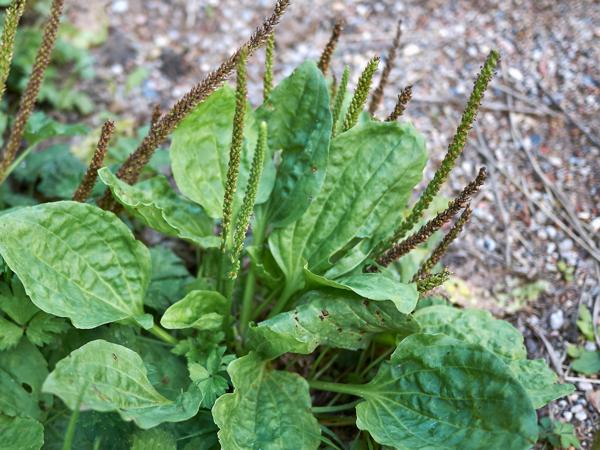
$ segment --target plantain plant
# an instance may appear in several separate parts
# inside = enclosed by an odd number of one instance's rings
[[[438,262],[471,216],[470,202],[485,181],[485,168],[446,206],[439,208],[439,192],[460,155],[500,56],[493,50],[485,60],[446,156],[414,205],[408,205],[421,179],[427,158],[424,138],[408,121],[399,121],[411,96],[410,86],[400,93],[396,106],[384,122],[375,117],[401,36],[396,34],[379,86],[366,109],[379,58],[371,58],[352,91],[347,90],[351,72],[346,68],[338,85],[328,69],[343,26],[338,22],[318,64],[308,60],[273,86],[274,28],[290,1],[278,0],[273,13],[244,45],[165,113],[155,108],[147,136],[118,169],[103,166],[115,125],[109,121],[103,126],[97,149],[71,200],[11,208],[0,213],[0,432],[2,448],[248,449],[387,448],[410,449],[531,449],[538,437],[536,409],[572,391],[572,386],[560,384],[543,360],[528,360],[522,337],[515,328],[483,311],[456,308],[431,292],[449,277]],[[0,164],[2,181],[11,173],[56,34],[63,1],[55,0],[44,40]],[[247,101],[246,67],[257,48],[266,43],[264,102],[256,108]],[[171,168],[176,189],[164,175],[145,177],[143,169],[169,135]],[[185,262],[167,246],[149,247],[139,239],[146,227],[188,255]],[[2,40],[3,55],[11,54],[10,32]],[[224,81],[235,70],[235,88]],[[443,237],[439,230],[454,220]],[[11,7],[18,11],[22,2],[16,0]],[[106,186],[104,195],[93,187]]]

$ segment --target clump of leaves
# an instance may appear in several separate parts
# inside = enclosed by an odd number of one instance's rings
[[[581,447],[580,443],[575,434],[575,430],[573,425],[568,423],[563,423],[558,421],[554,421],[547,417],[540,420],[540,441],[545,444],[549,444],[544,446],[553,449],[567,449],[571,448],[580,449]]]
[[[439,260],[470,217],[470,200],[485,181],[485,169],[430,220],[426,214],[461,153],[499,56],[492,51],[483,65],[462,118],[440,168],[412,208],[408,204],[427,161],[424,137],[408,122],[397,122],[410,98],[410,89],[400,94],[399,105],[383,122],[365,110],[378,60],[373,58],[359,77],[355,92],[347,92],[348,69],[339,86],[325,78],[342,28],[338,25],[318,65],[310,60],[273,86],[274,27],[290,2],[279,0],[270,16],[248,42],[164,114],[156,110],[146,136],[116,172],[103,165],[113,126],[106,123],[91,164],[71,200],[12,208],[0,214],[1,283],[0,424],[3,439],[16,448],[78,448],[219,448],[228,449],[400,448],[523,449],[532,447],[538,438],[536,409],[572,391],[572,386],[561,384],[542,360],[528,360],[522,337],[515,328],[483,311],[457,309],[427,295],[449,277],[448,269],[439,269]],[[246,66],[256,48],[267,43],[265,101],[256,108],[246,100]],[[171,168],[179,193],[164,176],[141,177],[144,168],[169,133]],[[131,230],[150,228],[170,243],[188,250],[187,268],[177,255],[163,247],[148,248]],[[95,205],[88,197],[97,178],[108,189]],[[431,247],[431,238],[454,219],[449,232]],[[4,168],[10,168],[17,150],[4,153]],[[57,21],[63,2],[55,0],[51,25]],[[416,268],[413,254],[431,248]],[[223,82],[236,69],[236,89]],[[389,68],[376,93],[382,95]],[[64,415],[65,409],[74,410],[69,421]]]

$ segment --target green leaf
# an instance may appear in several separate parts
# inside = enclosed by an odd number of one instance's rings
[[[399,312],[406,314],[410,313],[415,309],[419,296],[415,283],[407,284],[396,281],[380,273],[359,273],[342,277],[336,280],[330,280],[325,277],[317,275],[305,269],[306,284],[310,288],[323,286],[352,291],[360,296],[370,300],[382,301],[389,300],[393,302]]]
[[[52,399],[41,393],[42,384],[48,373],[46,360],[35,346],[23,338],[18,345],[10,350],[0,352],[0,413],[12,416],[24,416],[39,419],[43,416],[44,412],[52,403]]]
[[[10,349],[18,344],[23,334],[23,329],[12,322],[0,316],[0,351]]]
[[[370,383],[352,388],[366,400],[356,405],[358,429],[367,430],[377,442],[397,448],[414,450],[440,448],[506,450],[530,449],[537,441],[537,418],[534,409],[523,388],[513,377],[509,369],[500,358],[478,345],[468,344],[443,335],[415,334],[402,341],[388,362],[383,363],[376,376]]]
[[[42,446],[44,442],[44,429],[41,423],[31,418],[13,417],[8,417],[0,414],[0,450],[39,450]]]
[[[540,420],[540,425],[539,429],[540,435],[540,441],[547,441],[554,449],[569,449],[573,447],[580,450],[581,445],[576,436],[575,427],[570,423],[563,423],[559,421],[554,421],[547,417],[545,417]]]
[[[334,279],[352,270],[365,260],[373,247],[391,234],[401,218],[413,188],[421,178],[426,158],[424,140],[410,124],[370,122],[356,127],[332,140],[326,178],[321,191],[301,218],[296,222],[271,234],[269,245],[275,259],[284,273],[289,290],[296,290],[303,285],[303,267],[307,262],[309,271]]]
[[[249,340],[251,347],[268,358],[274,358],[287,352],[311,354],[318,345],[323,345],[353,350],[366,347],[374,334],[385,332],[397,333],[405,335],[418,331],[418,326],[409,316],[399,312],[392,302],[367,301],[352,293],[338,290],[310,291],[303,296],[298,305],[294,309],[277,315],[256,325],[252,324],[249,330]]]
[[[132,186],[118,179],[108,168],[104,167],[98,173],[102,182],[108,186],[116,200],[131,214],[149,227],[163,234],[187,240],[205,248],[218,246],[220,242],[219,238],[213,234],[213,223],[197,205],[176,195],[166,178],[161,175]]]
[[[11,319],[20,325],[25,325],[39,310],[31,301],[28,297],[22,284],[16,276],[12,276],[4,283],[0,282],[0,309],[4,311]]]
[[[463,310],[449,306],[437,305],[421,309],[415,312],[414,316],[424,333],[442,333],[465,342],[480,345],[501,357],[508,363],[512,360],[525,359],[527,355],[523,342],[523,335],[508,322],[496,319],[487,311],[472,309]]]
[[[270,223],[276,226],[284,226],[298,219],[306,210],[322,186],[326,171],[332,124],[330,108],[329,92],[325,78],[314,62],[307,61],[294,70],[292,74],[277,85],[263,105],[256,111],[257,119],[268,122],[268,147],[274,151],[282,150],[282,159],[277,171],[277,176],[269,204],[270,214]]]
[[[228,371],[235,389],[233,393],[223,395],[217,401],[212,410],[214,420],[220,430],[218,434],[222,450],[245,449],[282,450],[315,449],[319,447],[320,426],[311,412],[311,400],[307,382],[298,375],[288,372],[269,370],[266,363],[260,360],[254,352],[236,360],[229,365]]]
[[[600,351],[590,351],[584,350],[579,357],[574,360],[571,366],[572,369],[580,373],[588,375],[592,375],[600,373]]]
[[[527,392],[533,404],[534,408],[538,409],[544,406],[549,402],[572,393],[575,390],[573,385],[567,384],[558,384],[558,377],[547,365],[543,359],[531,360],[524,359],[511,362],[509,366],[515,377],[522,385]]]
[[[202,206],[211,218],[221,218],[232,133],[233,116],[235,109],[235,92],[227,84],[213,93],[192,112],[186,117],[173,133],[170,153],[173,175],[178,187],[185,196]],[[255,149],[257,134],[254,113],[248,105],[245,115],[245,149],[242,153],[242,157],[236,195],[237,203],[240,204],[247,184],[252,157]],[[262,185],[259,189],[258,203],[265,200],[261,195]],[[261,185],[265,182],[264,176]]]
[[[183,297],[185,293],[185,287],[194,280],[188,271],[182,259],[177,256],[174,252],[164,246],[150,247],[150,252],[152,263],[152,271],[148,291],[144,300],[145,304],[161,312],[162,312],[175,301]]]
[[[56,339],[57,335],[63,334],[69,329],[69,325],[64,319],[52,316],[41,311],[39,311],[27,325],[26,334],[28,339],[34,344],[38,346],[42,346],[51,342]]]
[[[24,134],[24,138],[29,146],[31,146],[56,136],[79,136],[84,135],[89,132],[88,127],[82,124],[66,124],[58,122],[41,111],[36,111],[29,117]]]
[[[593,319],[591,314],[589,310],[586,306],[582,304],[579,308],[577,324],[578,328],[587,340],[593,342],[594,340],[594,328]]]
[[[212,408],[217,398],[226,392],[229,387],[229,382],[227,381],[225,371],[229,362],[234,358],[233,355],[224,355],[226,347],[220,347],[211,350],[208,355],[205,362],[202,364],[194,362],[189,364],[189,373],[191,378],[203,395],[202,406],[206,408]]]
[[[74,351],[66,358],[58,362],[44,383],[43,390],[58,396],[72,409],[76,406],[79,395],[83,391],[82,407],[100,411],[117,411],[124,420],[134,420],[139,427],[145,429],[153,427],[163,422],[174,422],[186,420],[194,416],[198,411],[201,399],[201,395],[194,386],[180,395],[175,401],[167,399],[154,388],[148,379],[146,367],[138,354],[128,348],[101,340],[95,340]]]
[[[134,435],[133,442],[130,450],[177,450],[177,444],[173,435],[161,429],[152,429],[145,431],[139,432]]]
[[[222,325],[224,316],[226,313],[230,302],[218,292],[212,291],[194,290],[189,293],[181,300],[170,306],[165,312],[161,320],[161,325],[168,329],[176,329],[195,328],[201,330],[212,330],[219,329]]]
[[[34,304],[49,314],[70,318],[76,328],[91,328],[111,322],[127,319],[137,319],[143,315],[143,301],[149,280],[150,268],[150,257],[147,248],[135,239],[129,229],[113,214],[87,204],[65,201],[23,208],[0,216],[0,253],[13,272],[18,276]]]

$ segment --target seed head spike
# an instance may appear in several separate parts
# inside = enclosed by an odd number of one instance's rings
[[[336,47],[344,25],[343,20],[337,19],[332,30],[331,36],[322,53],[319,61],[318,66],[324,75],[327,75],[329,68],[332,56],[334,52]]]
[[[397,24],[395,37],[389,50],[379,83],[372,95],[369,110],[370,114],[373,115],[379,106],[383,97],[384,90],[388,82],[391,71],[394,65],[398,50],[402,33],[402,21],[400,20]]]
[[[221,246],[221,250],[224,251],[230,229],[233,211],[234,196],[237,189],[240,162],[243,144],[244,120],[247,101],[246,50],[242,50],[238,63],[237,71],[236,103],[233,123],[232,140],[231,144],[223,207],[222,235]]]
[[[442,185],[446,181],[458,158],[464,149],[469,132],[476,118],[483,97],[500,59],[499,52],[491,51],[474,83],[474,87],[464,111],[459,125],[440,167],[412,209],[408,217],[395,232],[391,239],[377,249],[376,253],[380,252],[382,248],[389,247],[389,245],[400,240],[414,227],[439,191]]]
[[[275,45],[275,40],[274,33],[272,33],[268,36],[265,55],[265,70],[263,88],[263,100],[266,101],[270,95],[273,87],[273,64]]]
[[[234,238],[233,251],[231,256],[232,260],[232,270],[230,274],[231,278],[235,279],[239,270],[239,259],[243,249],[244,240],[249,226],[255,203],[261,176],[267,147],[267,123],[261,122],[259,129],[259,134],[256,149],[253,158],[247,186],[239,216],[234,234]]]
[[[420,294],[423,294],[441,285],[446,282],[449,278],[451,274],[446,268],[442,272],[430,275],[424,278],[417,281],[417,289]]]
[[[0,100],[3,96],[5,91],[5,86],[13,56],[15,35],[17,30],[20,19],[24,11],[26,2],[25,0],[13,0],[9,7],[6,9],[2,34],[0,41]]]
[[[345,98],[349,79],[350,70],[348,66],[345,66],[343,74],[335,97],[334,104],[332,114],[332,136],[336,136],[337,132],[338,123]]]
[[[373,76],[378,66],[380,59],[379,57],[374,57],[369,62],[360,77],[351,102],[343,122],[342,131],[343,133],[353,127],[358,121],[359,116],[362,111],[367,100],[368,94],[370,90]]]
[[[405,110],[407,105],[412,97],[412,84],[403,89],[399,95],[393,111],[386,119],[387,122],[392,122],[397,120],[403,114]]]
[[[97,147],[91,160],[87,170],[83,178],[73,196],[73,200],[79,202],[85,202],[91,193],[97,178],[98,171],[103,165],[104,159],[108,149],[108,144],[114,132],[115,126],[113,121],[106,121],[103,126]]]
[[[25,128],[27,122],[31,114],[41,86],[44,78],[45,72],[50,62],[51,54],[55,44],[63,8],[64,0],[53,0],[51,7],[50,16],[43,33],[42,41],[35,58],[30,78],[21,99],[18,111],[5,148],[4,155],[0,164],[0,183],[4,178],[5,174],[9,167],[12,163],[19,149]]]

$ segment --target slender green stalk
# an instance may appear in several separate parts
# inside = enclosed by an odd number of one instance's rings
[[[72,412],[65,434],[62,450],[71,450],[72,448],[76,426],[79,417],[81,404],[87,387],[87,383],[82,389],[77,399],[76,405]]]
[[[379,57],[374,57],[369,62],[360,77],[351,102],[343,122],[342,131],[343,133],[353,127],[358,121],[359,116],[365,106],[372,82],[373,76],[377,69],[380,59]]]
[[[335,136],[337,133],[337,129],[338,123],[343,105],[345,99],[350,72],[349,66],[345,66],[340,83],[338,87],[334,102],[332,113],[332,136]]]
[[[171,345],[176,345],[178,342],[178,340],[157,324],[155,324],[147,331],[149,332],[164,342]]]
[[[10,69],[13,56],[15,35],[17,30],[20,19],[24,11],[26,2],[25,0],[14,0],[6,10],[3,27],[2,35],[0,38],[0,101],[4,94],[6,86],[6,82]]]
[[[231,144],[223,205],[223,213],[221,237],[221,251],[224,252],[226,247],[228,237],[230,232],[233,210],[234,196],[237,189],[240,162],[243,143],[244,119],[247,100],[246,52],[243,48],[237,66],[237,76],[236,103],[233,123],[232,140]]]
[[[263,100],[266,101],[269,97],[271,93],[273,86],[273,64],[275,45],[275,40],[274,33],[272,33],[268,36],[267,41],[265,55],[265,70],[263,86]]]
[[[267,144],[267,124],[263,121],[259,127],[259,134],[257,144],[252,163],[246,190],[234,233],[233,246],[231,258],[232,265],[232,269],[229,275],[232,279],[236,279],[239,269],[240,263],[239,259],[243,249],[244,240],[249,226],[255,203],[263,167]]]
[[[311,411],[315,414],[323,414],[332,413],[349,410],[354,408],[360,401],[361,400],[355,401],[343,404],[331,406],[313,406]]]
[[[330,382],[318,380],[309,380],[308,383],[310,388],[318,390],[338,393],[342,394],[346,394],[356,396],[363,396],[364,386],[362,385],[346,384],[340,383]]]
[[[468,101],[457,129],[439,169],[438,169],[406,219],[394,233],[392,238],[381,247],[385,248],[403,238],[420,220],[433,199],[438,193],[442,185],[446,181],[458,158],[461,154],[466,144],[469,132],[475,120],[486,90],[492,78],[500,57],[498,51],[491,51],[486,60],[474,84],[473,90]]]

